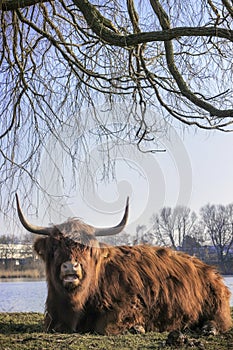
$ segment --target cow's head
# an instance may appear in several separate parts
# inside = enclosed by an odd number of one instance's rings
[[[34,248],[37,253],[44,261],[46,266],[47,277],[48,285],[63,293],[64,289],[69,292],[80,290],[85,285],[84,281],[91,281],[97,265],[100,254],[102,254],[102,249],[98,249],[101,245],[96,238],[98,236],[105,236],[114,235],[122,231],[125,226],[128,216],[128,198],[127,200],[124,215],[120,223],[116,226],[108,228],[96,228],[81,221],[76,219],[69,220],[59,225],[55,225],[50,227],[43,227],[32,225],[27,221],[22,212],[17,195],[16,196],[17,208],[19,218],[23,226],[30,232],[41,236],[34,242]]]

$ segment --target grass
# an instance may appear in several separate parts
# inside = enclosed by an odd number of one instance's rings
[[[128,350],[134,349],[143,350],[155,349],[162,350],[186,349],[201,350],[233,350],[233,328],[225,334],[217,336],[202,337],[194,340],[194,346],[191,347],[191,343],[181,346],[170,346],[166,345],[167,333],[149,333],[142,335],[138,335],[104,336],[85,334],[86,335],[74,334],[65,334],[57,333],[51,334],[43,332],[43,315],[39,313],[0,313],[0,350],[7,350],[11,349],[18,350],[41,350],[48,349],[53,350],[58,350],[62,349],[67,350],[77,349],[84,350],[90,349],[103,350],[117,349]],[[190,334],[187,336],[189,340],[196,337]]]

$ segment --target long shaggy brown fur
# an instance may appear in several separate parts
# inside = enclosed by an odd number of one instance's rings
[[[82,239],[78,242],[59,234],[59,226],[50,237],[40,238],[35,242],[35,250],[42,257],[46,264],[48,291],[46,306],[45,326],[47,331],[80,332],[96,332],[102,334],[121,334],[140,325],[146,331],[169,331],[188,328],[214,327],[220,332],[226,332],[231,326],[231,320],[229,303],[230,293],[223,280],[215,268],[207,265],[196,258],[183,253],[173,251],[168,248],[154,247],[145,245],[112,247],[101,244],[89,233],[85,235],[85,245]],[[78,262],[82,269],[82,278],[79,285],[69,289],[64,288],[60,276],[61,264],[67,261]]]

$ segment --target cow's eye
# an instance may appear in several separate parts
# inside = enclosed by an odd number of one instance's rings
[[[59,255],[59,242],[58,242],[54,240],[52,243],[50,253],[51,251],[51,255],[55,257],[55,256]]]

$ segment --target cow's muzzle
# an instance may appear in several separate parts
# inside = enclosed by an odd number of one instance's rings
[[[77,262],[67,261],[63,263],[62,264],[60,270],[60,279],[61,279],[64,286],[64,287],[69,288],[67,289],[73,288],[78,286],[83,277],[83,272],[81,264]]]

